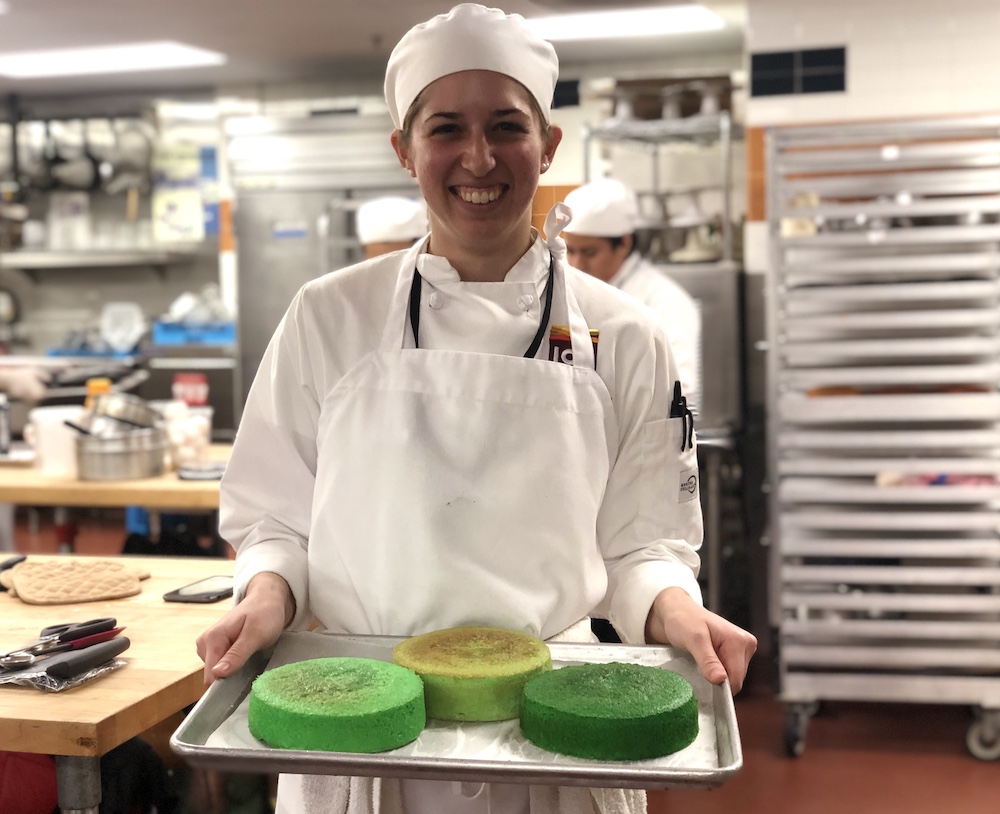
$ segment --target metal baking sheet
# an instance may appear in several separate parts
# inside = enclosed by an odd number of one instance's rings
[[[556,754],[537,747],[522,737],[517,720],[488,723],[458,723],[431,720],[416,741],[394,750],[376,754],[290,750],[270,747],[250,734],[247,723],[248,696],[252,682],[264,670],[309,658],[344,656],[391,660],[391,650],[401,637],[335,635],[311,632],[283,634],[270,656],[260,652],[231,677],[214,683],[171,737],[171,748],[193,765],[237,772],[345,775],[599,787],[658,788],[683,787],[716,788],[742,768],[742,753],[733,701],[728,683],[716,687],[701,677],[693,660],[684,652],[665,647],[594,644],[549,643],[554,668],[583,663],[631,662],[676,671],[692,682],[699,705],[699,735],[693,743],[679,752],[657,759],[638,761],[592,761]]]

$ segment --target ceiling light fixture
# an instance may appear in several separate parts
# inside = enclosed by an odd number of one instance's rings
[[[526,20],[534,32],[546,40],[560,41],[606,39],[626,37],[655,36],[724,29],[725,22],[719,15],[702,5],[691,4],[654,8],[642,8],[607,11],[574,13]]]
[[[223,54],[171,41],[160,41],[81,48],[0,53],[0,75],[12,78],[31,78],[176,69],[224,64],[228,58]]]

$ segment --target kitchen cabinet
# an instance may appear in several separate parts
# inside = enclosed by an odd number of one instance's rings
[[[802,753],[809,719],[823,700],[968,704],[977,712],[965,739],[974,757],[1000,759],[1000,321],[1000,117],[969,118],[775,129],[768,132],[768,216],[772,256],[766,291],[768,326],[768,470],[771,531],[770,616],[778,636],[780,696],[786,705],[786,747],[793,756]]]

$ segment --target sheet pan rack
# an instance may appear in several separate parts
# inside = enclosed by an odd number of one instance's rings
[[[771,621],[777,632],[780,693],[786,709],[785,744],[790,756],[803,753],[809,720],[826,700],[964,704],[977,713],[965,736],[968,749],[977,759],[1000,759],[1000,337],[1000,118],[993,116],[770,129],[767,136],[768,204],[771,262],[766,290],[768,326],[768,477],[771,525]]]

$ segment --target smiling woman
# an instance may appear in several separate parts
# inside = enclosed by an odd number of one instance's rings
[[[477,70],[446,75],[422,91],[410,109],[404,129],[394,132],[392,142],[402,165],[416,177],[429,204],[433,252],[448,257],[463,279],[499,282],[532,244],[530,214],[539,176],[550,164],[562,135],[560,129],[547,124],[523,84],[497,72]]]
[[[692,652],[707,680],[739,690],[757,642],[747,633],[702,608],[695,574],[702,534],[696,455],[684,418],[668,418],[677,368],[652,314],[626,295],[564,264],[566,247],[559,235],[570,214],[560,203],[549,213],[544,237],[531,227],[530,209],[539,178],[554,158],[561,134],[548,117],[559,67],[554,50],[517,16],[467,3],[409,30],[390,55],[384,89],[395,129],[390,137],[400,162],[417,179],[427,203],[430,234],[414,246],[327,275],[302,287],[272,339],[250,393],[221,491],[220,532],[237,550],[237,606],[197,640],[207,682],[233,674],[253,652],[273,645],[284,629],[305,627],[313,619],[332,633],[408,636],[461,626],[503,627],[544,639],[592,641],[588,614],[610,619],[626,643],[665,642]],[[642,812],[646,806],[642,792],[431,781],[281,775],[278,810],[287,813],[373,809],[414,813]]]

